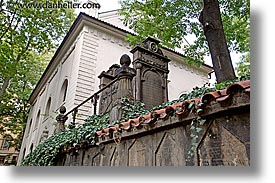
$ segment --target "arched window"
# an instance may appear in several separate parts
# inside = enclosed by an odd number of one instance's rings
[[[45,114],[44,119],[48,117],[50,113],[51,103],[51,96],[48,100],[47,105],[46,103]]]
[[[66,100],[68,85],[68,81],[66,78],[62,85],[60,95],[60,103],[64,102]]]
[[[30,150],[30,154],[33,150],[33,144],[31,144]]]
[[[24,148],[22,156],[22,160],[23,159],[25,158],[26,148]]]
[[[32,120],[31,118],[27,131],[27,135],[29,135],[32,125]]]
[[[40,109],[37,114],[35,124],[35,128],[37,128],[39,123],[40,115]]]

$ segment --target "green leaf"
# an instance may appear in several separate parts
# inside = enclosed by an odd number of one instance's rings
[[[192,109],[194,106],[195,102],[191,102],[188,106],[188,109]]]
[[[200,119],[199,122],[200,125],[204,125],[204,124],[206,121],[206,119]]]
[[[191,130],[195,130],[196,129],[195,126],[191,126],[190,129]]]
[[[203,111],[204,110],[200,108],[195,111],[198,113],[199,113]]]
[[[196,131],[198,134],[202,129],[203,128],[198,128],[197,126]]]
[[[185,0],[176,0],[171,3],[171,1],[156,0],[150,1],[145,1],[121,0],[121,9],[120,14],[123,15],[123,23],[130,26],[138,35],[134,38],[133,36],[129,36],[129,40],[134,44],[149,36],[153,36],[161,40],[161,44],[171,48],[178,47],[184,43],[185,61],[195,65],[200,65],[203,61],[203,57],[209,54],[209,49],[200,23],[198,20],[200,13],[203,7],[203,1],[192,1],[192,2]],[[250,0],[245,0],[235,1],[219,0],[224,30],[226,38],[230,51],[245,53],[249,52],[250,46]],[[192,39],[195,38],[195,41],[185,39],[188,39],[187,35],[192,35]]]

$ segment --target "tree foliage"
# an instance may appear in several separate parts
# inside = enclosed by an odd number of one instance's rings
[[[204,36],[203,29],[198,19],[199,19],[200,13],[203,7],[203,1],[173,0],[121,0],[122,9],[119,14],[123,15],[123,23],[128,26],[136,32],[139,36],[133,36],[129,35],[128,40],[133,44],[139,43],[143,39],[148,36],[152,36],[160,39],[162,44],[171,48],[180,47],[183,45],[184,52],[187,57],[187,61],[190,63],[197,63],[199,64],[203,62],[203,56],[208,55],[209,51],[207,43]],[[234,51],[238,53],[245,53],[249,52],[249,46],[250,38],[249,40],[250,24],[250,4],[249,0],[235,0],[229,1],[223,0],[219,0],[224,30],[229,49],[230,51]]]
[[[247,55],[243,55],[241,58],[241,60],[237,63],[236,72],[239,77],[243,77],[245,79],[250,79],[250,54],[245,54]]]
[[[29,0],[17,1],[8,0],[6,1],[0,1],[0,133],[7,137],[9,136],[11,140],[10,144],[19,147],[21,138],[26,120],[29,107],[27,102],[30,94],[45,68],[49,59],[53,49],[56,48],[59,42],[69,28],[75,16],[72,9],[67,9],[27,8],[27,6],[21,6],[33,2]],[[47,3],[45,0],[41,1],[38,3]],[[15,134],[15,138],[11,138],[11,134]],[[53,0],[47,1],[48,2],[57,2]]]

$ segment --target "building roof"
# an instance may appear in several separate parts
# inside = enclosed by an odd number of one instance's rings
[[[163,122],[170,117],[174,116],[174,115],[179,117],[180,121],[187,121],[199,116],[203,117],[223,111],[228,110],[239,107],[244,106],[250,105],[250,80],[245,81],[241,81],[230,85],[225,88],[225,89],[207,93],[200,98],[195,98],[181,102],[176,103],[172,105],[166,106],[165,108],[151,112],[147,114],[134,119],[129,119],[128,121],[120,123],[118,125],[102,129],[96,132],[96,140],[101,142],[111,140],[113,139],[114,134],[119,133],[121,134],[133,131],[144,130],[151,128],[149,126],[156,125],[152,128],[161,127]],[[194,112],[190,112],[190,109],[188,107],[191,102],[194,102],[196,109],[204,109],[198,113]],[[236,99],[236,96],[241,96],[240,99]]]
[[[82,12],[81,12],[73,23],[63,40],[56,51],[54,55],[50,61],[43,74],[37,84],[35,88],[31,94],[29,98],[29,103],[31,103],[34,101],[40,90],[44,85],[42,84],[46,81],[43,81],[46,75],[50,75],[51,72],[48,71],[53,70],[53,66],[57,64],[58,62],[58,57],[60,57],[62,50],[66,50],[65,46],[67,42],[74,39],[75,37],[74,33],[78,31],[79,31],[80,27],[83,26],[85,20],[90,21],[95,25],[105,27],[103,28],[111,29],[114,31],[118,32],[124,36],[128,34],[135,35],[134,33],[128,31],[116,26],[104,21],[88,15]],[[182,57],[186,57],[184,55],[171,49],[166,47],[161,47],[166,50]],[[212,67],[206,64],[202,64],[205,68],[212,69]]]

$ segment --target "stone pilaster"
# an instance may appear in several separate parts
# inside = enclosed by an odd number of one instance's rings
[[[116,84],[117,84],[118,89],[113,101],[112,108],[110,112],[110,122],[121,119],[123,111],[122,110],[121,98],[125,97],[132,98],[133,98],[133,93],[132,82],[133,78],[136,74],[136,70],[132,68],[129,67],[129,66],[131,62],[129,55],[123,54],[120,60],[121,67],[118,69],[116,71],[115,75],[118,80]]]

